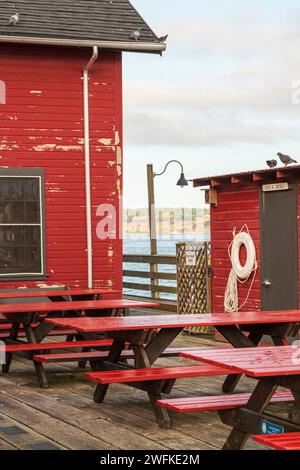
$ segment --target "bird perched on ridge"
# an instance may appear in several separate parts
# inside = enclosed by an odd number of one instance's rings
[[[12,26],[14,26],[18,24],[20,19],[19,14],[20,13],[16,13],[12,15],[9,19],[8,24]]]
[[[281,161],[285,166],[295,163],[295,164],[298,163],[297,161],[292,158],[288,155],[283,154],[279,152],[277,154]]]
[[[271,168],[275,168],[277,165],[277,160],[273,159],[271,160],[267,160],[266,162],[270,169]]]
[[[165,43],[168,37],[168,33],[167,35],[159,37],[159,38],[154,41],[157,43]]]
[[[135,39],[133,40],[137,41],[139,40],[141,36],[141,32],[142,28],[138,28],[138,29],[134,31],[134,32],[129,35],[130,40],[131,39]]]

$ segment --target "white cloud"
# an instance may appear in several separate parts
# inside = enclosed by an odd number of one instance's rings
[[[183,6],[181,0],[151,0],[137,0],[137,6],[145,4],[145,16],[154,27],[152,13],[161,34],[169,33],[167,53],[161,59],[155,56],[132,56],[124,61],[125,161],[125,204],[136,208],[136,195],[139,194],[139,205],[147,202],[146,179],[146,163],[152,162],[156,171],[160,171],[168,160],[177,159],[183,163],[188,178],[265,168],[267,159],[275,157],[278,151],[291,154],[300,161],[300,105],[291,105],[292,83],[300,79],[300,32],[299,28],[300,10],[292,7],[290,3],[279,5],[279,1],[267,0],[250,2],[213,0],[191,0]],[[168,173],[156,181],[157,204],[162,206],[183,205],[199,206],[202,193],[191,188],[179,192],[174,182],[178,177],[178,167],[169,166]]]
[[[166,146],[196,146],[207,145],[222,146],[235,143],[250,143],[273,144],[280,143],[282,140],[299,141],[299,125],[296,123],[292,125],[288,122],[280,121],[269,122],[264,120],[260,120],[246,116],[238,118],[234,115],[221,115],[217,116],[212,114],[202,115],[200,120],[197,115],[192,115],[188,116],[182,113],[165,114],[167,113],[139,112],[132,112],[127,115],[126,122],[126,139],[131,145]]]
[[[152,80],[148,76],[141,80],[126,80],[124,89],[127,139],[131,143],[153,145],[195,145],[239,142],[254,143],[273,143],[285,139],[295,140],[299,138],[297,128],[300,124],[300,107],[292,104],[293,84],[300,79],[300,33],[294,26],[283,23],[279,25],[270,22],[265,10],[261,9],[234,16],[228,19],[217,18],[212,23],[211,18],[193,20],[189,22],[173,24],[169,30],[171,58],[168,65],[172,79]],[[186,70],[190,70],[190,79],[186,80],[183,74]],[[182,53],[186,47],[187,54]]]
[[[182,109],[198,111],[204,111],[214,109],[226,109],[230,110],[240,108],[252,109],[256,108],[263,111],[274,108],[284,108],[288,112],[297,110],[292,105],[291,99],[292,91],[292,80],[284,81],[281,83],[261,83],[256,86],[246,86],[244,83],[242,70],[239,75],[229,80],[225,77],[221,77],[212,83],[202,83],[191,81],[188,85],[179,83],[175,83],[168,84],[163,82],[141,81],[128,81],[126,84],[125,103],[126,109],[134,108],[163,109]]]

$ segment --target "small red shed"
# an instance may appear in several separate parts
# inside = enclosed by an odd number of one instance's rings
[[[55,286],[88,287],[110,287],[122,291],[122,238],[121,234],[122,160],[122,51],[129,51],[161,54],[165,48],[128,0],[55,0],[51,2],[43,0],[16,0],[0,3],[0,189],[0,288]],[[116,224],[108,239],[97,234],[97,227],[111,207],[115,212]]]
[[[238,289],[239,301],[242,311],[257,310],[286,310],[299,308],[299,230],[299,204],[300,166],[288,167],[195,179],[194,187],[208,187],[206,194],[206,202],[211,205],[211,223],[212,269],[213,274],[212,283],[213,312],[224,312],[224,296],[232,265],[229,252],[233,238],[233,232],[237,233],[241,230],[249,232],[255,244],[257,263],[257,271],[251,275],[247,281],[240,284]],[[245,246],[239,253],[241,267],[246,263]]]

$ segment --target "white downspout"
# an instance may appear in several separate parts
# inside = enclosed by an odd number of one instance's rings
[[[93,257],[92,234],[92,225],[91,202],[90,161],[90,130],[89,107],[89,72],[92,66],[98,58],[98,47],[94,46],[93,49],[93,54],[90,60],[84,69],[83,76],[83,88],[84,110],[84,138],[85,160],[85,181],[86,203],[86,216],[87,238],[87,257],[88,279],[88,288],[93,288]]]

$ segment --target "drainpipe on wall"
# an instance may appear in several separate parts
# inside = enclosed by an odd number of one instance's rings
[[[87,238],[87,257],[88,279],[88,288],[93,288],[93,257],[92,234],[92,224],[91,201],[91,192],[90,169],[90,132],[89,99],[89,72],[98,57],[98,46],[93,46],[93,54],[90,60],[84,69],[83,76],[83,88],[84,110],[84,138],[85,160],[85,181],[86,203],[86,216]]]

